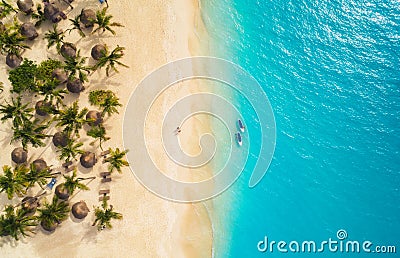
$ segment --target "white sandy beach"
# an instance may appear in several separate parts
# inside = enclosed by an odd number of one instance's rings
[[[93,212],[93,206],[99,205],[97,191],[108,187],[111,191],[111,203],[117,211],[123,214],[123,220],[113,222],[113,229],[99,232],[92,226],[94,215],[92,211],[84,221],[76,221],[71,217],[64,222],[51,234],[44,233],[39,227],[35,236],[15,243],[0,243],[0,257],[212,257],[212,226],[206,209],[203,204],[180,204],[164,200],[147,191],[135,178],[129,169],[124,169],[123,174],[113,176],[113,181],[107,185],[100,185],[99,177],[89,184],[90,191],[80,192],[72,199],[71,204],[84,199]],[[125,28],[117,28],[117,37],[112,37],[107,34],[101,37],[94,36],[80,40],[75,32],[67,36],[67,41],[75,42],[82,51],[82,56],[90,56],[90,48],[99,42],[106,43],[111,49],[118,45],[126,47],[124,60],[121,60],[131,68],[120,68],[120,73],[106,79],[104,71],[94,74],[87,85],[89,89],[81,94],[79,99],[81,107],[90,105],[86,102],[89,90],[106,88],[113,90],[120,98],[121,103],[125,106],[136,85],[148,74],[165,63],[189,56],[205,54],[202,45],[206,41],[206,33],[201,21],[198,0],[166,0],[152,1],[138,0],[134,1],[128,0],[113,1],[109,0],[110,6],[109,10],[116,21],[124,24]],[[165,113],[171,103],[176,99],[197,91],[204,91],[206,87],[193,81],[192,87],[176,87],[162,95],[155,104],[147,122],[146,132],[154,139],[159,139],[161,126],[159,115]],[[179,136],[185,150],[190,153],[196,153],[198,148],[198,134],[210,129],[206,119],[199,123],[188,119],[184,131]],[[124,114],[122,107],[120,114],[104,121],[112,140],[104,144],[105,147],[123,147],[122,136],[122,122]],[[10,154],[14,146],[9,144],[8,124],[0,125],[1,146],[0,165],[11,165]],[[156,141],[151,154],[157,156],[158,165],[173,175],[181,171],[172,163],[167,161]],[[76,0],[73,4],[75,8],[68,17],[72,18],[86,5],[96,10],[100,8],[97,0]],[[44,151],[42,157],[51,162],[55,162],[54,148],[30,149],[30,158],[36,158]],[[39,61],[52,56],[53,49],[49,54],[38,51],[29,51],[23,56]],[[106,168],[99,162],[92,171],[80,170],[79,174],[87,176],[97,175]],[[8,87],[6,71],[3,64],[0,74],[6,90],[3,94],[3,98],[7,97]],[[7,201],[3,193],[0,199],[1,209]],[[45,42],[37,42],[35,46],[44,49]],[[68,25],[67,21],[61,21],[60,26]],[[43,31],[36,41],[42,41]]]

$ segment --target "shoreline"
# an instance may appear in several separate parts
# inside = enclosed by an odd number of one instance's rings
[[[117,211],[122,213],[124,217],[122,221],[115,221],[111,230],[98,232],[90,225],[93,221],[93,206],[98,204],[96,193],[100,188],[97,179],[89,185],[91,191],[81,192],[72,201],[86,200],[91,211],[85,220],[77,222],[69,218],[53,233],[49,235],[38,228],[36,236],[24,239],[14,246],[6,243],[0,245],[4,257],[52,257],[56,256],[69,257],[112,257],[116,255],[123,257],[211,257],[213,237],[211,218],[203,203],[187,204],[174,203],[162,199],[149,192],[134,177],[129,169],[124,169],[121,175],[116,175],[111,185],[111,202]],[[68,35],[67,40],[73,42],[79,41],[83,56],[90,56],[90,47],[100,42],[105,43],[111,48],[118,45],[126,47],[125,55],[122,61],[131,68],[120,68],[120,73],[104,80],[104,70],[91,76],[88,90],[81,94],[79,101],[81,107],[91,107],[87,102],[87,93],[93,89],[111,89],[118,95],[123,106],[120,110],[120,114],[109,119],[105,122],[110,135],[114,135],[111,141],[104,144],[105,148],[123,146],[121,133],[123,112],[131,92],[141,79],[164,63],[188,56],[204,54],[199,37],[207,35],[205,29],[199,21],[200,13],[198,1],[172,0],[154,3],[143,0],[133,1],[123,0],[110,4],[109,10],[115,21],[124,24],[125,28],[117,28],[117,37],[96,38],[80,40],[77,35]],[[68,18],[73,18],[78,9],[88,6],[96,10],[101,8],[98,4],[75,1],[73,10]],[[1,164],[10,164],[9,154],[14,146],[5,141],[4,155],[0,158]],[[28,51],[26,57],[39,61],[53,55],[47,52],[45,57],[40,51]],[[197,86],[191,91],[163,96],[162,99],[174,98],[180,94],[189,94],[204,86]],[[35,43],[42,47],[46,44],[43,39],[44,29]],[[40,154],[43,149],[30,149],[30,154]],[[193,123],[188,123],[191,133],[197,134]],[[102,166],[89,173],[97,175]],[[5,70],[1,70],[2,78],[6,78]],[[0,200],[1,205],[5,203],[2,196]],[[196,149],[197,145],[187,147]],[[182,137],[189,137],[190,135],[183,134]],[[88,175],[88,171],[80,173]],[[208,126],[200,130],[206,130]]]

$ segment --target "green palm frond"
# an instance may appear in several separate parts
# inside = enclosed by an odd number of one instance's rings
[[[122,24],[114,22],[111,22],[111,21],[113,17],[112,15],[107,15],[107,7],[104,8],[96,12],[96,19],[92,22],[98,26],[92,33],[97,33],[95,32],[101,31],[104,33],[106,30],[110,32],[114,35],[116,35],[116,32],[110,27],[124,27]]]
[[[13,13],[18,13],[18,10],[15,8],[10,4],[6,1],[5,0],[1,0],[0,5],[1,12],[0,13],[0,19],[6,18],[9,15]]]
[[[71,176],[64,175],[63,177],[65,178],[64,186],[68,191],[71,196],[75,191],[76,189],[85,190],[89,190],[89,186],[88,188],[85,184],[83,184],[79,182],[84,180],[91,179],[94,177],[86,178],[77,178],[76,170],[74,170],[73,173],[73,175]]]
[[[89,144],[93,146],[98,139],[99,142],[100,149],[103,150],[102,145],[103,142],[110,140],[110,137],[107,137],[106,134],[106,130],[104,126],[98,125],[100,126],[93,126],[87,133],[87,135],[95,139],[94,141]]]
[[[41,170],[36,169],[36,168],[33,163],[32,163],[29,168],[25,178],[27,185],[27,187],[32,187],[37,183],[43,190],[43,187],[47,184],[48,180],[54,177],[54,174],[52,173],[50,168],[48,168]]]
[[[78,30],[77,31],[82,38],[86,36],[83,30],[82,29],[80,21],[81,14],[78,15],[74,17],[76,18],[72,19],[70,19],[68,20],[72,23],[70,24],[73,26],[65,31],[70,33],[69,34],[74,30]]]
[[[51,203],[45,202],[42,207],[38,209],[39,214],[37,218],[38,218],[38,220],[47,225],[59,224],[64,220],[68,218],[68,214],[70,210],[69,207],[68,203],[64,201],[60,201],[58,197],[55,194],[54,196]]]
[[[68,142],[66,146],[64,147],[59,147],[59,150],[57,150],[61,153],[59,157],[60,160],[65,160],[63,161],[68,162],[72,160],[72,159],[77,160],[77,156],[84,153],[84,151],[80,148],[84,145],[82,144],[84,143],[78,142],[76,144],[74,139],[68,139]]]
[[[11,167],[7,166],[3,166],[3,175],[0,175],[0,193],[5,192],[10,200],[14,197],[15,194],[19,196],[21,196],[26,193],[25,184],[26,186],[26,170],[22,169],[14,169],[14,172]]]
[[[27,145],[30,144],[34,147],[36,148],[45,146],[45,143],[42,141],[46,138],[51,136],[49,135],[44,134],[44,130],[48,128],[50,123],[46,123],[42,124],[37,120],[32,121],[28,121],[22,124],[22,126],[16,127],[15,126],[12,128],[14,132],[13,134],[12,141],[21,141],[22,145],[24,149],[27,149]]]
[[[3,122],[7,120],[12,120],[12,123],[15,128],[19,128],[21,126],[25,123],[29,122],[32,117],[33,117],[33,113],[34,109],[33,108],[29,108],[29,104],[23,104],[19,95],[17,98],[11,98],[11,103],[5,102],[5,104],[0,105],[0,114],[2,114],[2,117],[0,119]]]
[[[122,173],[122,167],[127,166],[129,166],[129,163],[125,160],[124,159],[125,155],[127,154],[129,150],[122,151],[121,152],[119,148],[117,148],[114,150],[110,148],[109,151],[110,151],[109,156],[105,160],[106,163],[109,163],[108,169],[111,173],[115,170],[117,170],[118,173]]]
[[[98,231],[100,231],[106,228],[112,228],[111,220],[114,219],[120,220],[124,217],[119,213],[114,211],[112,205],[108,206],[107,200],[103,198],[103,204],[99,207],[95,207],[95,220],[92,226],[97,226]]]
[[[26,237],[31,235],[28,233],[34,233],[34,229],[37,225],[37,221],[36,217],[32,216],[27,216],[27,212],[22,209],[16,209],[11,205],[6,205],[4,212],[0,216],[0,236],[10,236],[18,241],[20,236]]]
[[[85,65],[86,63],[87,58],[85,57],[81,57],[80,54],[80,50],[78,50],[76,56],[77,57],[71,57],[67,56],[65,57],[64,66],[65,71],[68,73],[68,77],[71,79],[77,76],[77,74],[80,80],[80,81],[85,82],[83,81],[88,81],[87,75],[91,72],[91,68]]]
[[[128,68],[130,67],[126,65],[119,61],[124,55],[123,51],[126,49],[123,47],[118,46],[108,55],[106,55],[100,58],[97,62],[92,68],[92,70],[96,70],[101,68],[106,67],[106,75],[108,76],[110,75],[110,71],[112,70],[117,73],[119,73],[118,69],[115,67],[118,65]]]
[[[64,127],[64,131],[70,135],[74,132],[78,137],[79,135],[79,131],[83,126],[83,124],[87,122],[86,117],[88,110],[89,109],[85,108],[81,110],[79,110],[78,102],[76,101],[70,106],[58,111],[58,117],[57,115],[56,119],[58,122],[56,126],[60,127]]]
[[[56,24],[53,25],[53,30],[46,32],[44,37],[48,42],[47,47],[48,49],[55,45],[58,52],[59,52],[61,48],[61,44],[64,43],[65,33],[62,31],[58,30],[58,25]]]

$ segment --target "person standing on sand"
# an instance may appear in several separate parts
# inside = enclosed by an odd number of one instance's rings
[[[99,2],[102,4],[105,2],[108,9],[109,5],[108,3],[107,0],[99,0]]]

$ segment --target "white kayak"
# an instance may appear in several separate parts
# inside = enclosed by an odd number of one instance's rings
[[[242,137],[240,133],[238,132],[234,135],[236,135],[236,139],[238,144],[241,146],[242,146]]]
[[[239,129],[242,131],[240,132],[244,132],[245,131],[245,127],[243,123],[240,119],[238,119],[238,123]]]

